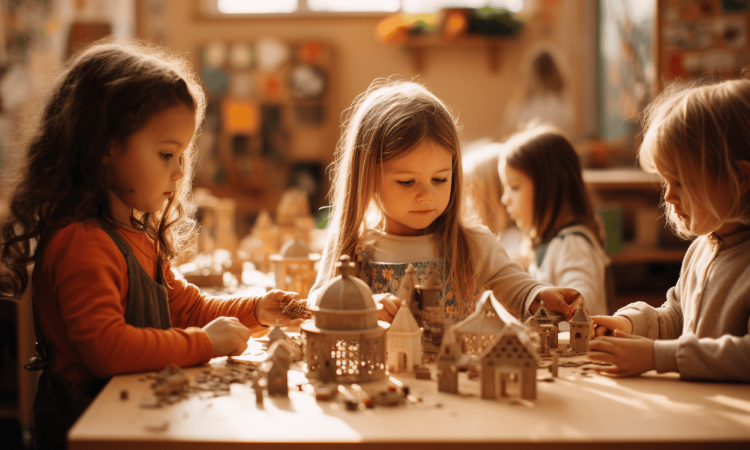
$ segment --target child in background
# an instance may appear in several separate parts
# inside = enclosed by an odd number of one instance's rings
[[[524,235],[509,215],[502,201],[503,187],[497,169],[500,154],[505,149],[502,143],[485,143],[469,153],[465,153],[462,161],[466,199],[466,212],[465,223],[477,222],[486,225],[490,231],[500,242],[514,261]]]
[[[0,274],[0,293],[3,299],[18,299],[29,283],[28,266],[35,262],[32,281],[34,314],[39,354],[31,368],[43,368],[34,405],[34,429],[37,448],[64,448],[66,432],[113,374],[161,369],[169,363],[185,366],[207,363],[212,357],[242,354],[251,335],[276,322],[297,325],[280,312],[282,301],[298,298],[297,294],[273,291],[260,298],[217,299],[202,295],[197,288],[175,278],[169,264],[187,248],[186,238],[194,236],[189,197],[195,154],[195,134],[204,116],[206,102],[201,87],[186,62],[158,50],[125,43],[100,43],[73,57],[54,85],[42,113],[39,129],[29,144],[25,167],[10,201],[10,215],[2,228],[2,262],[5,267]]]
[[[737,380],[750,383],[750,198],[750,80],[731,80],[715,84],[680,87],[676,84],[659,96],[645,111],[645,136],[638,155],[639,163],[646,171],[658,173],[664,180],[664,203],[666,219],[678,236],[696,239],[685,254],[678,283],[668,291],[665,303],[657,309],[639,301],[622,308],[613,316],[593,317],[597,337],[590,342],[589,357],[593,360],[614,364],[614,368],[599,371],[614,376],[636,375],[654,369],[658,372],[678,372],[683,379]]]
[[[455,120],[445,105],[421,85],[409,82],[376,82],[355,100],[337,151],[331,192],[332,216],[320,271],[311,298],[322,285],[336,276],[335,264],[342,255],[348,255],[359,264],[359,276],[370,286],[375,294],[396,294],[409,263],[414,266],[421,281],[429,266],[435,266],[443,276],[443,300],[446,317],[454,322],[464,319],[474,308],[478,293],[489,288],[510,312],[519,317],[536,310],[541,299],[551,309],[570,317],[584,302],[575,290],[551,287],[535,281],[510,259],[504,249],[486,227],[469,228],[461,221],[462,185],[461,156]],[[381,318],[390,321],[397,312],[398,299],[385,298]]]
[[[604,236],[583,181],[579,159],[568,139],[552,127],[538,127],[531,130],[517,134],[506,142],[506,151],[498,166],[504,188],[503,201],[519,228],[527,231],[530,244],[524,247],[533,249],[528,270],[533,278],[553,285],[574,288],[584,296],[588,310],[593,314],[607,314],[607,292],[605,280],[609,260],[603,249]]]

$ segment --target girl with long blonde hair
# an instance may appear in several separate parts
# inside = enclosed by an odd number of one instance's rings
[[[486,227],[465,225],[461,220],[462,178],[461,155],[456,121],[446,105],[419,83],[377,80],[353,102],[349,111],[334,163],[331,193],[332,210],[327,241],[319,275],[310,297],[314,298],[321,287],[336,276],[335,265],[341,256],[347,255],[359,265],[358,274],[376,294],[396,294],[409,266],[413,267],[420,282],[424,281],[429,266],[435,267],[442,276],[442,304],[447,318],[454,322],[464,319],[474,308],[478,294],[489,289],[510,312],[519,317],[537,309],[539,300],[543,300],[549,308],[570,317],[582,303],[576,290],[551,287],[535,281],[510,259],[504,249]],[[380,318],[392,320],[401,299],[388,298]]]

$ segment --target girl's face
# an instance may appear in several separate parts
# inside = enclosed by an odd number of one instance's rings
[[[426,139],[414,147],[401,157],[386,162],[379,166],[376,189],[385,218],[385,231],[390,234],[408,236],[424,234],[426,229],[444,212],[449,203],[451,195],[453,156],[450,151]]]
[[[715,231],[720,237],[730,234],[740,226],[736,223],[723,223],[712,213],[710,208],[698,198],[691,198],[683,191],[682,182],[677,176],[667,172],[661,172],[661,176],[665,179],[665,191],[664,195],[665,201],[672,206],[671,214],[675,215],[679,221],[691,232],[697,235],[707,235]],[[720,216],[726,216],[730,206],[726,196],[721,194],[717,188],[709,183],[708,188],[708,198],[712,199],[712,206]]]
[[[156,212],[161,210],[166,200],[176,192],[178,182],[184,175],[182,164],[182,156],[192,140],[195,129],[195,114],[188,106],[180,105],[162,110],[149,119],[144,126],[127,138],[124,144],[112,143],[109,154],[104,157],[103,162],[106,167],[110,182],[110,202],[114,219],[129,225],[130,208],[143,212]]]
[[[533,225],[533,212],[534,186],[530,177],[524,172],[516,169],[506,164],[503,164],[504,170],[501,171],[501,180],[503,184],[504,191],[501,200],[506,207],[509,215],[513,218],[520,229],[530,229]]]

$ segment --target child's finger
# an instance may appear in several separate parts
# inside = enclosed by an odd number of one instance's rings
[[[394,318],[398,311],[398,308],[395,304],[390,298],[386,297],[382,298],[379,303],[383,304],[384,309],[392,316],[393,316]]]
[[[641,337],[642,336],[637,336],[630,334],[624,332],[620,330],[614,330],[613,335],[616,337],[626,339],[640,339]]]
[[[595,339],[596,338],[606,336],[609,332],[610,330],[606,327],[602,325],[598,325],[594,324]]]
[[[589,350],[604,352],[612,354],[616,354],[616,345],[608,339],[604,338],[600,339],[592,340],[589,343]]]
[[[301,298],[300,294],[295,292],[285,292],[284,299],[287,300],[291,301],[292,300],[300,300]]]
[[[611,364],[616,366],[617,358],[613,354],[605,352],[597,351],[589,351],[588,358],[593,361]]]

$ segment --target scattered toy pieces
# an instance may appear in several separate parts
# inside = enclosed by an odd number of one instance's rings
[[[307,320],[312,318],[312,312],[308,309],[306,301],[301,299],[296,300],[292,299],[287,302],[282,308],[282,313],[288,315],[294,319],[303,319]]]

